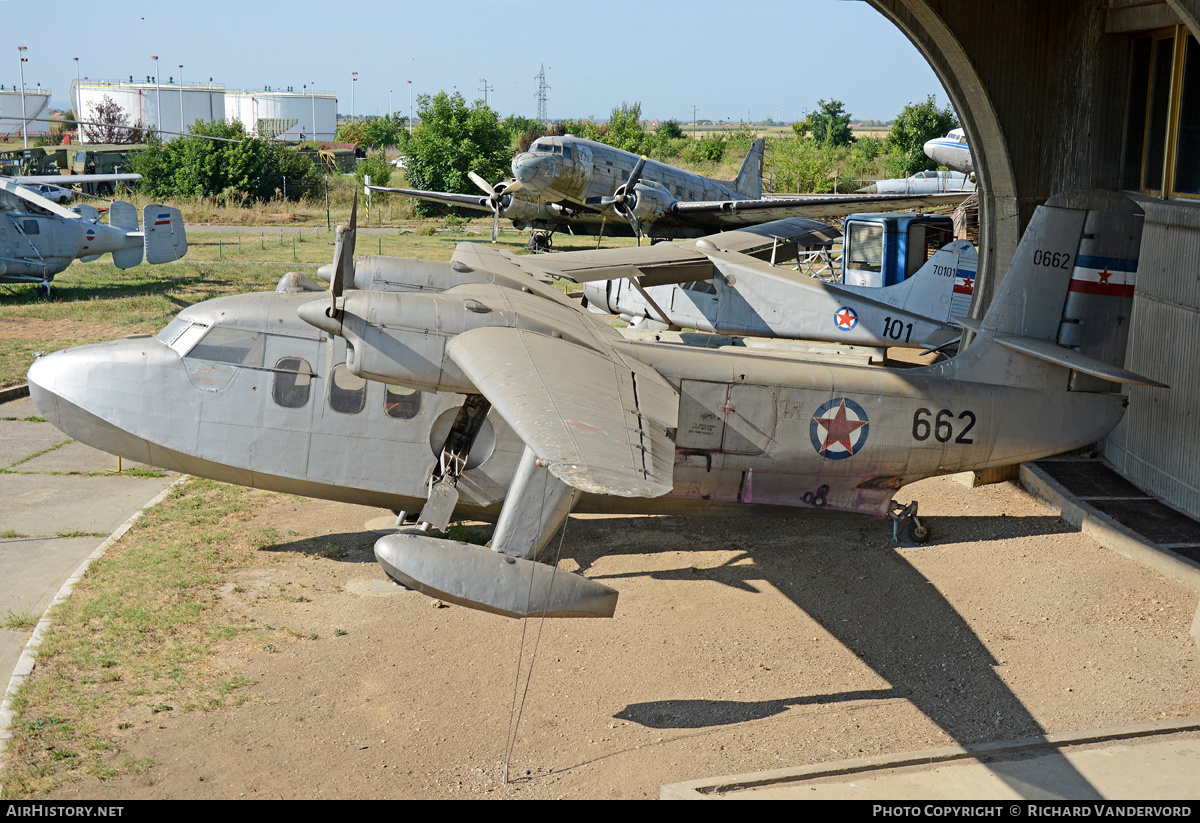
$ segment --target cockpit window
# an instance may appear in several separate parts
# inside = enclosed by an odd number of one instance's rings
[[[183,356],[205,335],[209,328],[207,324],[193,322],[187,319],[178,317],[161,331],[157,337],[173,349],[178,355]]]
[[[276,363],[272,394],[275,402],[285,408],[299,408],[305,406],[309,397],[313,373],[311,367],[304,359],[296,357],[284,357]]]
[[[219,326],[213,328],[197,343],[191,349],[186,356],[192,358],[252,367],[261,367],[263,360],[263,335],[256,332]]]
[[[571,151],[569,147],[563,146],[561,148],[564,159],[572,159],[571,155]]]

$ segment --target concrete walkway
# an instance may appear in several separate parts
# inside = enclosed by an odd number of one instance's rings
[[[127,474],[109,474],[117,468],[117,458],[74,441],[47,422],[38,422],[39,412],[27,397],[0,403],[0,493],[0,615],[5,615],[5,625],[0,630],[0,669],[5,684],[16,665],[36,623],[73,571],[118,527],[175,479],[175,475],[126,461],[122,465]]]

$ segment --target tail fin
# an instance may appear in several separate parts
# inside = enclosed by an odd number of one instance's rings
[[[980,325],[977,355],[992,341],[1009,350],[1072,370],[1071,389],[1078,391],[1106,390],[1108,382],[1163,386],[1154,381],[1123,369],[1144,212],[1126,197],[1107,191],[1087,190],[1059,194],[1037,209],[1023,236],[1008,273]]]
[[[733,187],[742,194],[753,199],[759,199],[762,195],[762,176],[765,139],[759,138],[753,142],[736,178],[731,182]]]
[[[177,209],[156,204],[148,204],[143,211],[143,221],[145,228],[145,250],[147,263],[158,264],[174,261],[185,255],[187,250],[187,242],[181,212]]]
[[[110,203],[109,212],[109,226],[135,232],[139,230],[139,223],[137,209],[131,203],[115,200]]]

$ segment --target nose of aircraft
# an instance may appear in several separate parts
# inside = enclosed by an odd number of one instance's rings
[[[539,191],[540,186],[549,183],[553,178],[557,169],[556,158],[552,155],[543,155],[528,152],[517,155],[514,159],[512,165],[513,176],[527,188],[535,192]]]

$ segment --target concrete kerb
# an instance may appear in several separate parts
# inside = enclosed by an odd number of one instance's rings
[[[977,759],[986,756],[1012,756],[1049,749],[1061,750],[1076,746],[1172,734],[1200,730],[1200,718],[1193,717],[1174,720],[1072,733],[1053,734],[1016,740],[958,746],[841,761],[738,775],[729,775],[664,785],[660,787],[660,800],[721,799],[723,794],[751,791],[757,788],[779,788],[821,778],[845,776],[912,766],[925,766]]]
[[[28,384],[20,384],[15,386],[0,388],[0,403],[2,403],[30,395]]]
[[[57,604],[66,600],[71,594],[76,584],[86,572],[91,563],[105,554],[108,548],[120,539],[142,515],[145,510],[154,506],[164,500],[174,487],[187,480],[188,476],[182,475],[133,514],[98,546],[80,565],[63,585],[43,614],[25,647],[11,678],[0,706],[0,746],[6,747],[11,735],[11,725],[13,718],[12,701],[17,691],[34,669],[38,647],[50,627],[49,613]]]
[[[1138,535],[1087,505],[1076,502],[1059,483],[1034,464],[1025,462],[1020,468],[1020,480],[1026,490],[1050,506],[1059,510],[1059,516],[1105,546],[1132,560],[1143,564],[1179,582],[1200,593],[1200,565],[1172,553],[1154,548]],[[1189,632],[1195,643],[1200,647],[1200,601]]]

